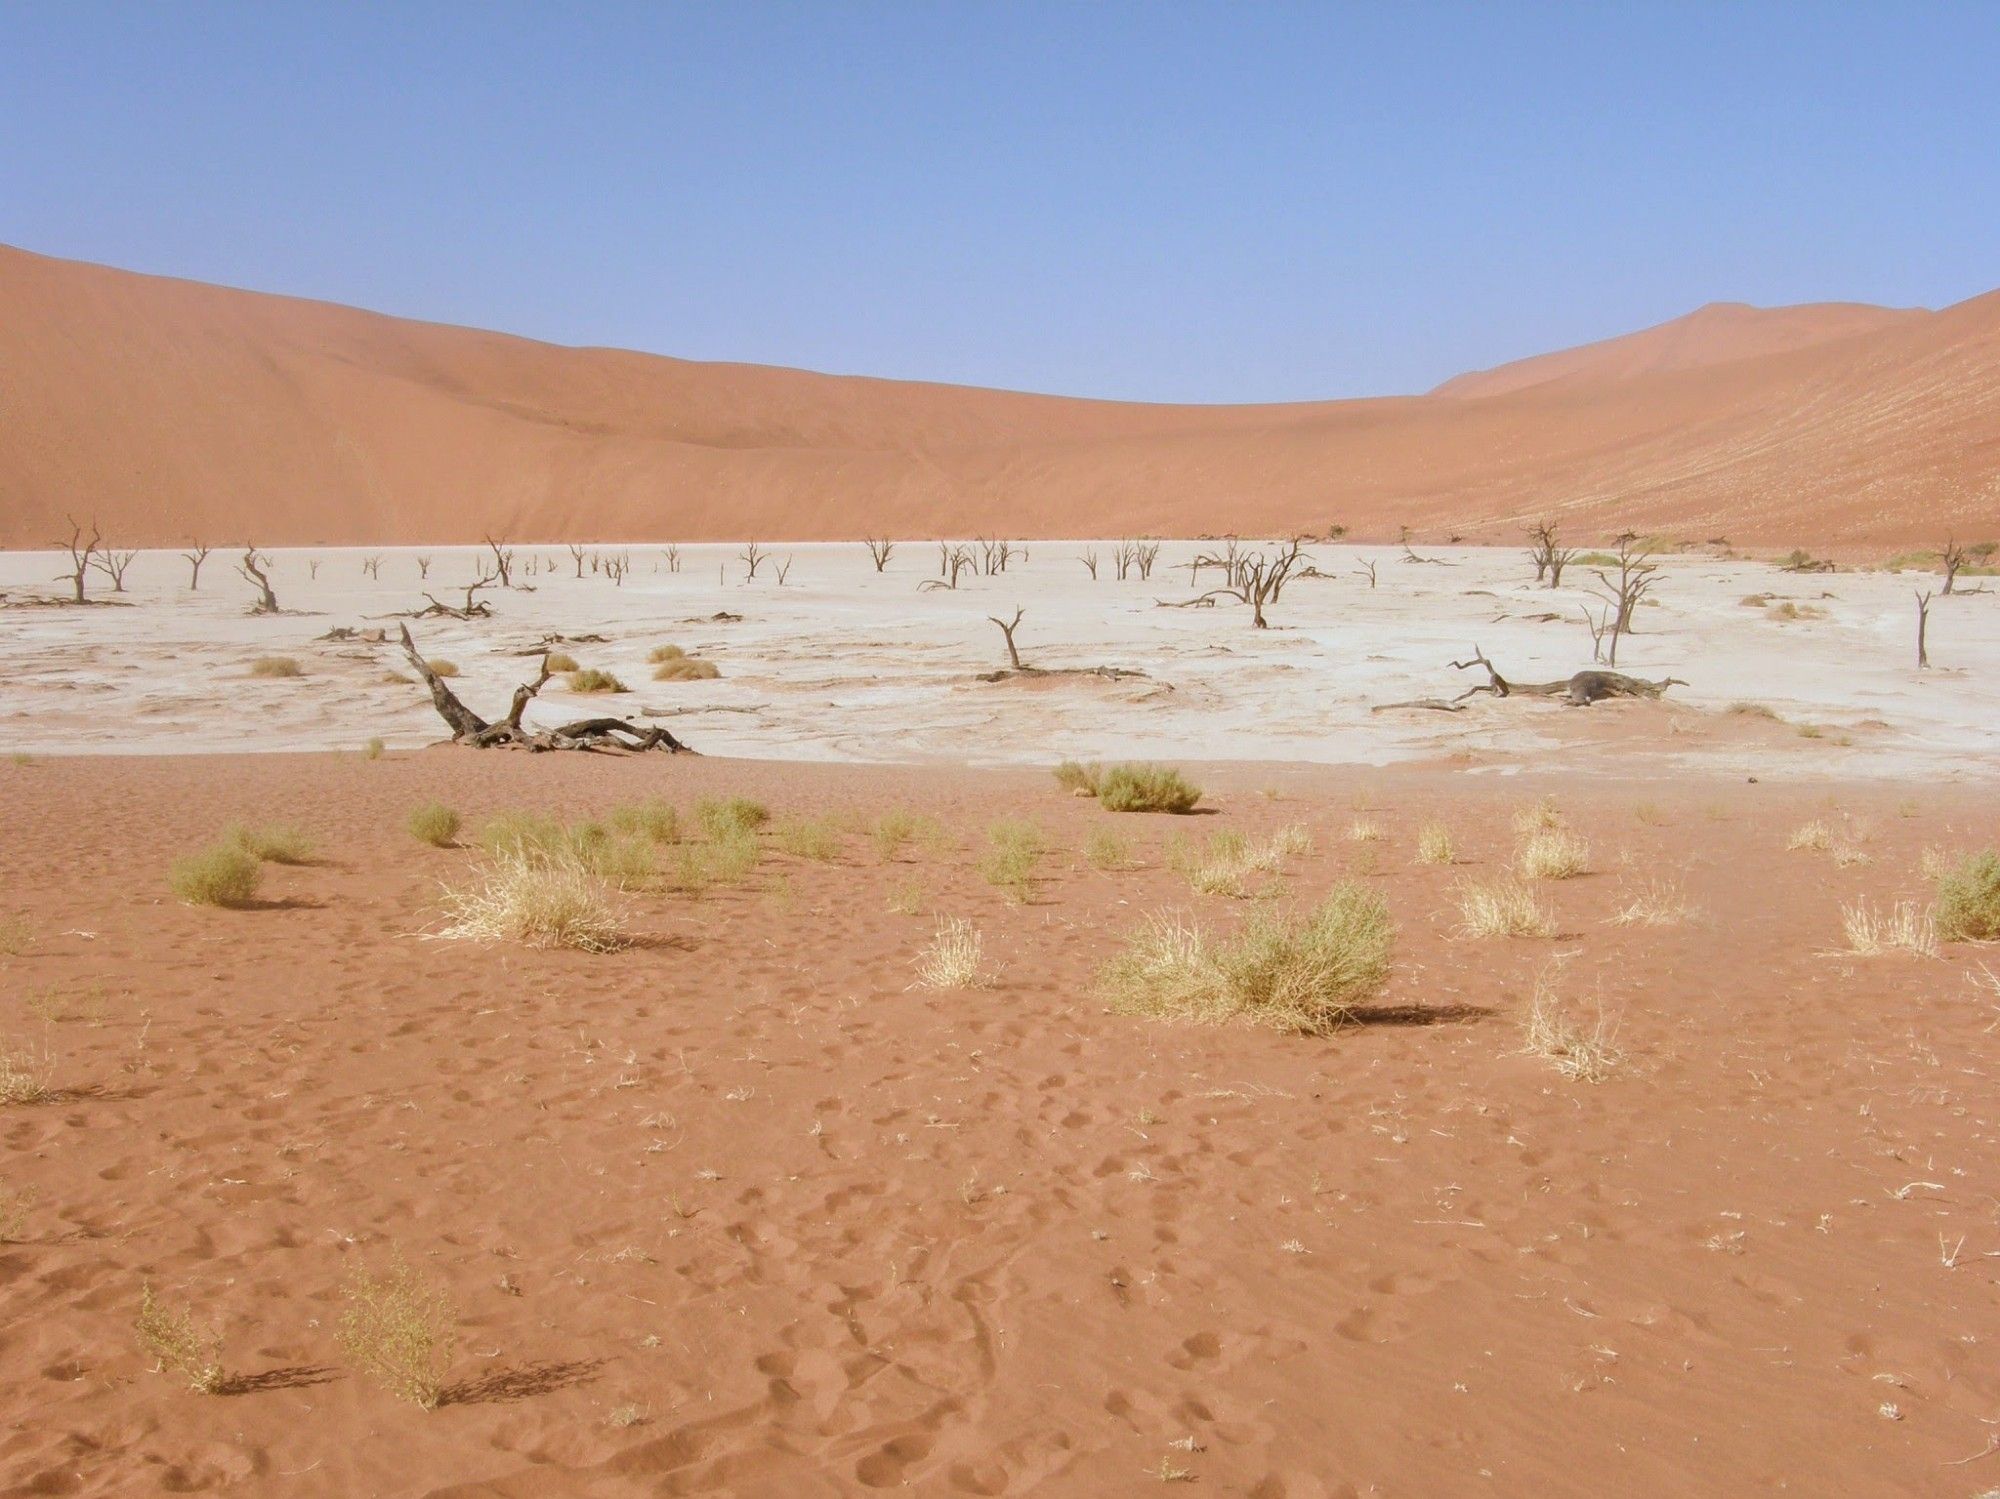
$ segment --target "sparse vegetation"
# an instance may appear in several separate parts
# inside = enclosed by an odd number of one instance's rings
[[[1034,823],[1021,819],[1000,819],[988,828],[989,848],[979,861],[979,872],[988,883],[1006,891],[1014,901],[1025,904],[1032,896],[1036,869],[1045,851],[1043,835]]]
[[[1532,833],[1523,840],[1517,850],[1514,863],[1516,871],[1524,878],[1562,880],[1576,877],[1586,872],[1588,865],[1588,844],[1583,840],[1559,827]]]
[[[1529,1009],[1523,1019],[1523,1053],[1544,1059],[1566,1078],[1594,1083],[1605,1080],[1623,1058],[1616,1044],[1616,1026],[1600,1010],[1587,1028],[1556,995],[1549,970],[1545,969],[1537,978]]]
[[[443,1289],[426,1281],[395,1254],[385,1275],[377,1277],[363,1267],[355,1268],[343,1290],[347,1305],[339,1326],[339,1343],[347,1358],[395,1395],[429,1411],[442,1403],[446,1388],[444,1379],[457,1344],[456,1312]]]
[[[1935,919],[1937,936],[1948,941],[2000,941],[2000,854],[1989,849],[1964,857],[1936,875]]]
[[[917,981],[921,987],[943,990],[961,990],[983,987],[985,981],[981,972],[983,941],[980,933],[969,920],[957,917],[941,918],[933,936],[916,962]]]
[[[140,1306],[134,1323],[141,1346],[155,1360],[157,1372],[170,1372],[185,1380],[193,1392],[213,1395],[225,1387],[227,1381],[220,1356],[221,1339],[212,1333],[205,1335],[196,1328],[191,1312],[174,1310],[158,1299],[150,1284],[143,1286]]]
[[[232,843],[222,843],[175,860],[169,869],[169,885],[173,894],[185,904],[224,907],[242,907],[254,899],[261,880],[261,863],[255,856]]]
[[[1560,810],[1552,797],[1546,796],[1516,809],[1511,819],[1514,832],[1524,837],[1534,833],[1554,831],[1563,827],[1564,821]]]
[[[1634,888],[1611,918],[1615,924],[1654,927],[1676,926],[1689,919],[1693,911],[1679,882],[1664,878],[1653,878]]]
[[[313,842],[303,831],[293,825],[279,824],[261,825],[233,824],[224,832],[225,841],[262,862],[284,865],[297,865],[307,863],[313,853]]]
[[[1385,835],[1380,827],[1370,819],[1363,817],[1357,817],[1350,822],[1345,834],[1348,841],[1359,843],[1370,843],[1382,841]]]
[[[1065,760],[1055,767],[1053,774],[1059,786],[1077,796],[1094,798],[1098,796],[1102,771],[1097,764]]]
[[[1456,845],[1450,829],[1440,822],[1432,821],[1427,823],[1419,830],[1416,854],[1418,863],[1433,865],[1449,865],[1455,862],[1457,857]]]
[[[1098,870],[1115,871],[1132,867],[1129,847],[1124,839],[1110,828],[1093,828],[1086,836],[1083,846],[1083,856],[1086,862]]]
[[[1471,938],[1500,937],[1550,937],[1556,934],[1554,920],[1531,886],[1519,880],[1506,879],[1489,883],[1468,881],[1459,887],[1458,902],[1462,919],[1460,934]]]
[[[1350,882],[1337,885],[1304,917],[1262,910],[1252,915],[1234,938],[1212,943],[1197,926],[1174,914],[1158,914],[1148,920],[1101,974],[1098,988],[1114,1011],[1162,1019],[1217,1023],[1239,1018],[1285,1031],[1318,1034],[1334,1029],[1379,989],[1387,976],[1394,932],[1383,900],[1365,887]]]
[[[579,662],[566,652],[552,651],[545,656],[544,665],[551,674],[560,674],[576,672],[581,669]]]
[[[880,815],[870,828],[870,836],[879,859],[885,863],[893,861],[918,830],[921,820],[914,814],[902,809],[893,809]]]
[[[837,859],[841,849],[841,830],[831,817],[786,817],[772,826],[774,838],[780,850],[794,857],[825,862]]]
[[[1241,898],[1251,894],[1246,882],[1252,875],[1273,873],[1279,869],[1285,857],[1310,851],[1310,834],[1299,824],[1282,828],[1262,842],[1255,842],[1239,831],[1225,830],[1211,835],[1204,849],[1196,851],[1181,845],[1174,849],[1171,863],[1199,893]]]
[[[648,663],[656,665],[687,658],[687,652],[680,646],[673,644],[662,644],[651,649],[648,654]]]
[[[612,827],[629,836],[645,838],[656,844],[664,845],[680,842],[682,834],[678,810],[671,804],[657,797],[634,803],[622,804],[613,808],[608,817]]]
[[[624,693],[629,690],[615,675],[595,668],[586,668],[569,673],[567,679],[568,689],[579,694]]]
[[[364,759],[371,761],[379,760],[383,757],[386,748],[385,743],[380,737],[372,737],[363,744],[361,752]]]
[[[286,656],[265,656],[254,659],[249,668],[249,675],[256,678],[275,679],[298,678],[304,674],[301,665],[296,658]]]
[[[45,1047],[40,1053],[0,1050],[0,1104],[31,1104],[43,1102],[51,1096],[55,1066],[53,1058]]]
[[[732,797],[725,799],[700,799],[694,805],[694,815],[697,823],[710,838],[720,838],[732,834],[753,832],[769,820],[770,812],[761,804],[743,797]]]
[[[462,819],[457,811],[441,803],[431,802],[417,808],[411,813],[407,823],[408,830],[418,841],[440,848],[453,847],[462,826]]]
[[[467,885],[445,887],[443,898],[448,922],[437,935],[451,940],[512,941],[535,947],[605,952],[623,945],[624,930],[604,878],[586,864],[579,853],[553,854],[525,847],[493,854]]]
[[[0,1188],[0,1244],[23,1242],[28,1222],[37,1198],[33,1188],[18,1190]]]
[[[1939,955],[1937,923],[1931,910],[1913,901],[1900,901],[1883,910],[1878,910],[1863,898],[1841,907],[1842,927],[1848,944],[1847,951],[1856,956],[1878,956],[1900,952],[1934,958]]]
[[[718,667],[712,662],[705,659],[681,656],[660,662],[653,671],[653,679],[657,681],[670,682],[718,679],[721,674]]]

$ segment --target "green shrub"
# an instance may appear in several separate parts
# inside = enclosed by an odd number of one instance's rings
[[[174,860],[169,873],[169,884],[174,895],[186,904],[234,907],[247,904],[254,898],[261,879],[261,862],[241,847],[225,843]]]
[[[1987,850],[1966,857],[1937,877],[1936,918],[1939,937],[1953,941],[1981,941],[2000,940],[2000,853]]]
[[[1119,764],[1104,770],[1097,782],[1097,800],[1108,810],[1116,812],[1154,812],[1183,813],[1191,811],[1201,798],[1201,790],[1187,781],[1178,770],[1164,766],[1140,764]]]
[[[407,825],[412,836],[424,843],[441,848],[453,846],[462,825],[462,819],[457,811],[441,803],[431,802],[416,808],[410,815]]]

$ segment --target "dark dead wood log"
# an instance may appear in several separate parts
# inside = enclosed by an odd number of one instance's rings
[[[562,750],[615,750],[635,752],[659,749],[675,753],[694,753],[668,730],[657,726],[641,727],[617,718],[590,718],[543,730],[529,730],[520,722],[528,705],[552,676],[545,653],[535,681],[517,686],[506,719],[491,724],[467,708],[421,654],[405,624],[400,627],[402,648],[430,691],[435,708],[451,729],[454,741],[476,748],[521,748],[536,752]]]
[[[1606,699],[1623,697],[1657,699],[1672,685],[1687,685],[1684,680],[1671,677],[1652,681],[1610,671],[1590,670],[1577,672],[1567,679],[1531,683],[1509,682],[1475,644],[1474,655],[1468,660],[1448,663],[1455,669],[1483,668],[1488,673],[1488,682],[1468,689],[1453,702],[1479,694],[1489,694],[1499,698],[1518,696],[1563,697],[1571,706],[1587,706]]]

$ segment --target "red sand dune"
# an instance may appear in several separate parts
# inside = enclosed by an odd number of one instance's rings
[[[1559,517],[1580,537],[1627,528],[1743,544],[1889,548],[2000,528],[2000,292],[1932,313],[1834,305],[1770,310],[1714,306],[1654,330],[1453,380],[1427,396],[1269,406],[1181,407],[1093,401],[576,349],[0,250],[0,546],[45,545],[69,512],[95,517],[126,545],[248,538],[266,544],[464,542],[490,528],[523,539],[844,539],[868,533],[1052,535],[1258,533],[1347,525],[1358,538],[1393,537],[1403,524],[1428,537],[1510,538],[1523,518]]]

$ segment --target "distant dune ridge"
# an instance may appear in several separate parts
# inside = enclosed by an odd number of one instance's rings
[[[2000,529],[2000,291],[1935,312],[1832,303],[1769,310],[1721,303],[1639,333],[1460,376],[1424,396],[1260,406],[1189,407],[1083,400],[582,349],[0,250],[0,547],[42,546],[65,530],[64,513],[93,516],[120,545],[474,542],[487,529],[520,540],[844,540],[868,534],[1055,536],[1279,534],[1345,524],[1358,539],[1393,539],[1403,525],[1427,539],[1513,540],[1523,520],[1552,516],[1582,540],[1630,529],[1747,545],[1895,548]]]

